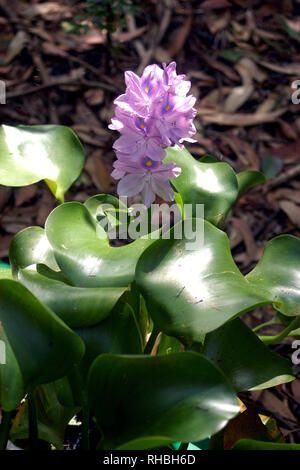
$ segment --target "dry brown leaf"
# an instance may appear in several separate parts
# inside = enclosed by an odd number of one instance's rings
[[[284,159],[300,159],[300,143],[296,143],[291,144],[281,145],[280,146],[272,144],[270,146],[271,153]]]
[[[252,146],[232,133],[229,136],[224,133],[221,137],[237,156],[243,166],[248,169],[254,170],[258,170],[260,167],[260,160],[257,155]]]
[[[15,201],[15,205],[18,207],[27,202],[35,196],[37,192],[37,185],[33,184],[25,187],[20,188],[16,188],[14,192]]]
[[[182,26],[172,33],[172,41],[169,45],[168,51],[170,56],[173,57],[177,55],[182,49],[189,34],[191,30],[193,19],[193,15],[188,15],[185,20]]]
[[[293,202],[288,200],[283,200],[279,202],[279,204],[280,208],[284,211],[291,221],[292,222],[299,228],[300,228],[300,207]]]
[[[222,14],[217,17],[216,18],[215,14],[210,14],[212,15],[207,14],[206,21],[208,27],[210,31],[213,35],[217,33],[217,32],[226,28],[229,22],[231,17],[230,10],[226,10],[225,13]]]
[[[275,191],[271,191],[268,195],[268,199],[269,197],[273,200],[276,200],[287,199],[295,202],[296,203],[300,204],[300,190],[291,189],[285,188],[281,188]]]
[[[4,258],[8,256],[9,251],[9,247],[14,234],[16,233],[14,232],[13,231],[13,235],[5,235],[1,237],[0,238],[0,258]]]
[[[95,106],[100,104],[103,103],[104,97],[104,90],[102,89],[88,89],[84,94],[85,99],[88,105],[91,106]]]
[[[277,120],[279,121],[277,121],[280,126],[283,133],[287,139],[292,140],[298,140],[297,132],[295,130],[291,124],[284,120],[280,119]]]
[[[28,42],[29,38],[28,34],[24,31],[20,30],[16,34],[12,40],[9,44],[7,52],[4,61],[6,64],[11,62],[14,58],[20,54],[25,46]]]
[[[254,114],[236,113],[232,114],[220,113],[216,113],[212,114],[211,110],[207,109],[198,108],[198,112],[199,118],[203,121],[207,123],[215,123],[220,125],[237,126],[242,127],[255,125],[268,122],[273,122],[277,120],[277,118],[286,112],[286,108],[281,109],[273,112],[268,113]]]
[[[286,420],[290,421],[294,423],[295,422],[295,418],[291,411],[290,410],[287,403],[283,401],[276,397],[273,393],[268,390],[265,390],[262,394],[260,398],[260,400],[266,410],[276,414],[278,414]]]
[[[12,188],[3,186],[0,185],[0,211],[2,212],[9,200],[12,193]]]
[[[69,12],[69,7],[65,5],[64,5],[60,2],[46,2],[42,3],[37,3],[27,8],[22,12],[23,16],[30,17],[32,17],[40,15],[42,16],[47,15],[59,14]]]
[[[273,110],[278,102],[279,95],[275,92],[270,92],[272,93],[269,93],[266,99],[261,103],[260,103],[256,109],[255,113],[257,114],[261,114],[268,113]]]
[[[129,42],[130,41],[140,36],[146,31],[148,30],[148,26],[143,26],[133,30],[135,31],[119,32],[113,33],[112,38],[117,41],[121,43]]]
[[[293,63],[282,65],[280,65],[261,60],[260,59],[259,64],[273,71],[280,73],[284,75],[300,75],[300,64],[298,63]]]
[[[87,160],[85,166],[86,171],[88,172],[93,182],[98,189],[103,192],[109,192],[110,186],[112,179],[104,164],[102,160],[102,151],[95,151]]]
[[[227,76],[231,80],[239,82],[240,80],[239,75],[229,66],[221,62],[220,62],[206,54],[202,54],[202,56],[206,63],[216,70],[218,70]]]
[[[206,0],[198,6],[203,9],[220,9],[233,6],[228,1],[228,0]]]
[[[224,112],[229,113],[233,113],[239,109],[251,96],[254,90],[254,88],[252,84],[247,84],[249,85],[238,86],[240,87],[234,87],[231,92],[227,97],[224,103]]]
[[[255,259],[256,255],[256,247],[254,238],[249,226],[246,221],[240,218],[234,217],[230,217],[228,220],[232,222],[235,227],[241,234],[243,238],[245,244],[246,250],[248,257],[248,262],[249,262]]]

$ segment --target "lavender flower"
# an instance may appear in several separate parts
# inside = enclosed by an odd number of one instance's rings
[[[165,63],[162,68],[154,64],[146,67],[141,77],[132,72],[125,72],[126,91],[114,101],[116,105],[115,116],[112,120],[109,128],[120,132],[121,136],[116,140],[113,146],[118,158],[114,165],[113,177],[121,180],[118,185],[118,194],[127,196],[143,192],[146,206],[152,203],[156,193],[166,200],[172,200],[174,194],[168,181],[180,175],[180,168],[173,163],[164,164],[160,163],[166,155],[166,148],[176,144],[182,146],[182,141],[189,140],[196,131],[193,122],[196,112],[194,108],[195,98],[187,95],[190,89],[191,83],[185,79],[185,75],[176,75],[176,63],[172,62],[167,67]]]
[[[114,170],[112,173],[113,178],[120,179],[117,189],[119,195],[130,197],[142,192],[144,200],[145,207],[150,207],[151,203],[155,201],[155,195],[159,196],[166,201],[172,201],[174,198],[174,192],[170,185],[169,180],[173,179],[179,176],[181,172],[181,168],[172,162],[164,163],[152,160],[147,157],[143,157],[136,161],[129,160],[127,155],[118,155],[118,159],[114,164]]]

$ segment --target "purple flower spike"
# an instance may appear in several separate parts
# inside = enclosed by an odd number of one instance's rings
[[[130,71],[125,72],[126,91],[114,101],[116,106],[115,115],[108,128],[118,131],[121,135],[115,142],[113,146],[117,154],[118,159],[114,165],[113,177],[121,180],[118,185],[118,194],[129,196],[142,192],[147,206],[155,199],[155,193],[167,200],[171,200],[174,195],[168,180],[177,177],[180,173],[180,168],[173,163],[160,164],[166,155],[166,148],[178,144],[180,147],[185,140],[192,141],[191,137],[197,132],[193,123],[196,113],[194,106],[196,100],[192,95],[187,96],[191,86],[190,82],[186,80],[184,75],[176,75],[176,63],[172,62],[168,66],[164,63],[162,68],[155,64],[146,67],[141,77]],[[142,166],[143,160],[148,167]]]
[[[119,195],[130,197],[142,192],[145,206],[148,207],[155,201],[156,194],[166,201],[172,201],[174,198],[174,192],[170,185],[169,180],[176,178],[181,174],[181,168],[172,162],[164,163],[152,160],[146,156],[141,158],[136,162],[132,162],[122,154],[114,164],[114,170],[112,174],[116,179],[120,179],[117,190]]]

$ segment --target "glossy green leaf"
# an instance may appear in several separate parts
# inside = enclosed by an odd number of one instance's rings
[[[271,240],[267,243],[262,256],[258,264],[245,278],[256,288],[264,292],[265,297],[272,299],[275,308],[284,315],[293,316],[300,315],[300,239],[290,235],[281,235]]]
[[[203,354],[210,359],[221,368],[225,375],[231,382],[237,391],[269,388],[276,385],[293,380],[291,365],[290,361],[277,355],[264,345],[246,324],[238,318],[220,327],[216,330],[208,334],[205,339]]]
[[[80,365],[83,378],[86,376],[92,363],[96,357],[103,353],[122,354],[142,354],[142,344],[141,337],[132,308],[121,299],[116,305],[108,317],[96,325],[88,328],[78,328],[74,331],[81,337],[85,344],[85,354]]]
[[[233,450],[283,450],[287,451],[296,450],[300,450],[300,444],[278,443],[261,441],[249,439],[241,439],[233,446]]]
[[[15,127],[4,125],[0,127],[0,165],[1,169],[0,180],[0,184],[8,186],[26,186],[44,179],[57,199],[62,200],[65,193],[80,174],[84,163],[84,153],[83,148],[79,140],[70,128],[63,126],[54,125],[22,126]]]
[[[59,271],[59,268],[55,260],[52,248],[48,241],[44,230],[40,227],[29,227],[16,234],[12,240],[9,251],[9,256],[14,276],[17,275],[18,270],[37,264],[44,264],[55,271]]]
[[[266,303],[273,303],[275,308],[285,315],[295,316],[300,314],[300,279],[299,275],[300,257],[300,240],[295,237],[287,235],[277,237],[267,243],[263,256],[254,270],[245,277],[241,274],[232,258],[227,235],[208,222],[204,220],[204,242],[189,247],[189,243],[194,243],[197,238],[189,239],[184,235],[182,239],[173,239],[179,227],[175,226],[170,232],[170,240],[164,239],[158,240],[143,253],[137,265],[136,280],[141,291],[146,300],[148,310],[151,314],[157,329],[186,343],[201,341],[204,334],[214,330],[229,320],[235,317]],[[201,219],[193,219],[193,232],[197,226],[200,231]]]
[[[197,341],[201,341],[203,334],[213,330],[232,318],[267,302],[266,298],[258,291],[250,286],[235,264],[230,251],[229,241],[225,233],[218,229],[208,222],[193,218],[193,230],[203,222],[204,226],[204,243],[199,242],[196,249],[188,249],[191,241],[184,236],[181,240],[173,238],[176,233],[176,225],[170,232],[171,240],[163,239],[158,240],[143,253],[137,265],[136,276],[137,283],[147,303],[148,310],[151,314],[157,329],[186,343]]]
[[[55,312],[66,324],[72,328],[77,328],[95,325],[107,317],[126,288],[83,288],[70,286],[58,280],[51,279],[42,275],[34,269],[19,269],[18,280],[30,290],[41,302]]]
[[[50,383],[38,387],[35,394],[35,404],[37,412],[37,416],[38,434],[39,438],[55,446],[56,449],[63,450],[64,438],[67,425],[75,414],[79,411],[79,407],[64,407],[58,401],[54,384]],[[13,423],[10,433],[10,438],[13,442],[20,439],[28,439],[29,435],[28,416],[28,403],[26,399],[26,402],[22,404],[15,417]]]
[[[247,171],[243,171],[239,173],[236,175],[238,183],[238,194],[239,196],[247,190],[254,186],[258,184],[265,183],[266,179],[264,174],[258,171],[249,170]]]
[[[199,440],[219,430],[240,410],[233,390],[219,371],[213,364],[200,354],[191,352],[183,352],[166,356],[122,356],[105,354],[96,359],[91,368],[88,386],[90,403],[104,437],[100,447],[110,449],[122,446],[129,442],[139,438],[163,437],[169,439],[186,442]]]
[[[130,244],[119,247],[110,247],[104,229],[98,225],[85,206],[76,202],[64,204],[56,208],[50,215],[46,223],[46,233],[55,255],[56,260],[62,271],[73,284],[80,287],[124,287],[133,281],[136,264],[139,257],[142,253],[154,240],[150,238],[139,238]]]
[[[190,153],[185,149],[181,149],[177,147],[172,147],[167,149],[167,156],[164,161],[173,161],[179,165],[182,169],[181,175],[171,182],[175,189],[181,196],[184,204],[193,204],[193,213],[188,216],[196,216],[195,208],[195,204],[204,204],[204,218],[216,225],[221,225],[230,209],[234,203],[238,195],[238,184],[236,176],[232,168],[226,162],[200,161],[196,161]]]
[[[119,199],[114,196],[107,194],[99,194],[88,199],[84,204],[91,214],[103,227],[105,231],[110,231],[107,229],[111,228],[111,230],[122,230],[122,224],[128,224],[131,219],[128,211],[128,207]]]
[[[0,280],[0,318],[1,324],[0,339],[4,341],[6,346],[6,364],[0,364],[0,403],[4,410],[8,411],[15,408],[28,390],[40,384],[47,383],[64,376],[72,364],[79,362],[84,353],[84,345],[81,339],[71,330],[49,309],[43,305],[22,285],[12,280]]]

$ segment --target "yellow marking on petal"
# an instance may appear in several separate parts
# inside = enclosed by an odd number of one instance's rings
[[[147,85],[146,84],[145,89],[146,93],[150,92],[149,91],[149,86]]]
[[[153,162],[149,159],[146,163],[147,166],[152,166]]]
[[[168,111],[170,109],[170,105],[168,104],[165,109],[165,111]]]
[[[140,128],[144,129],[145,127],[145,126],[141,121],[140,126]]]

